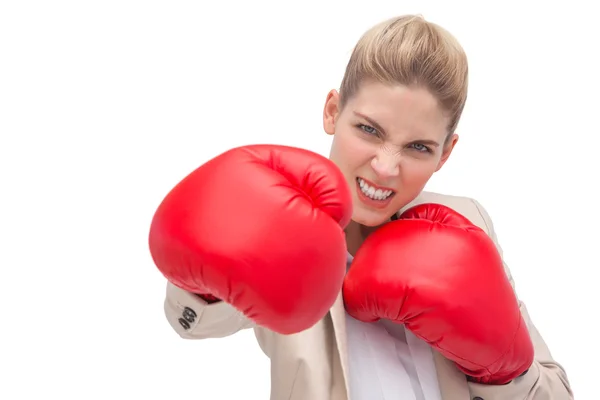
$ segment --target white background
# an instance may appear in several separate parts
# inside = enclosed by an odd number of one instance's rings
[[[263,1],[101,1],[3,1],[0,6],[0,267],[0,398],[9,400],[54,397],[65,399],[268,399],[270,365],[257,346],[250,330],[222,340],[184,341],[172,331],[163,315],[164,281],[150,259],[146,241],[150,220],[163,195],[181,178],[204,161],[235,145],[265,142],[302,146],[327,155],[331,138],[322,133],[321,114],[327,90],[338,87],[353,45],[365,30],[386,17],[416,12],[454,32],[469,54],[471,73],[469,101],[460,128],[461,139],[449,163],[431,182],[427,189],[475,197],[490,211],[519,291],[556,359],[566,367],[578,400],[597,398],[598,385],[599,252],[599,116],[600,64],[597,58],[600,28],[588,2],[502,2],[386,1],[267,2]]]

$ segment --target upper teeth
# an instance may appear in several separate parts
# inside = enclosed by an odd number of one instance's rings
[[[387,190],[377,189],[373,187],[368,185],[362,178],[358,178],[358,182],[361,190],[367,197],[377,200],[384,200],[393,194],[393,190]]]

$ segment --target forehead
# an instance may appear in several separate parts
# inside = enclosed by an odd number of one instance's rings
[[[366,82],[348,103],[348,109],[353,113],[362,114],[377,122],[391,136],[399,135],[420,136],[435,139],[446,136],[446,129],[449,123],[449,119],[447,115],[440,107],[436,98],[426,89],[416,87],[396,86],[387,85],[375,82]]]

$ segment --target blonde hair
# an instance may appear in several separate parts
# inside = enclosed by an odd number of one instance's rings
[[[446,29],[427,21],[421,15],[404,15],[384,21],[372,27],[360,38],[354,49],[347,65],[340,89],[340,108],[344,107],[360,88],[360,84],[366,80],[373,80],[386,84],[426,88],[436,98],[443,110],[449,114],[450,120],[448,128],[449,135],[454,132],[458,124],[466,101],[468,88],[468,66],[466,54],[457,40]]]

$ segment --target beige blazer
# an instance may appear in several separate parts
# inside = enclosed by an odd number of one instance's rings
[[[327,315],[313,327],[300,333],[291,335],[280,335],[254,324],[227,303],[208,304],[196,296],[167,283],[165,306],[166,318],[177,334],[186,339],[197,339],[225,337],[243,329],[253,328],[260,347],[271,360],[271,400],[351,400],[353,395],[349,392],[347,379],[348,365],[346,342],[345,313],[341,294]],[[434,351],[436,369],[443,400],[573,400],[573,395],[565,371],[552,357],[546,344],[530,319],[525,305],[521,301],[521,309],[535,346],[535,362],[526,374],[508,384],[499,386],[485,385],[469,382],[453,363]],[[477,201],[470,198],[424,192],[405,208],[421,203],[441,203],[453,209],[487,232],[495,242],[501,253],[490,217]],[[514,284],[509,270],[505,265],[507,274],[514,288]]]

